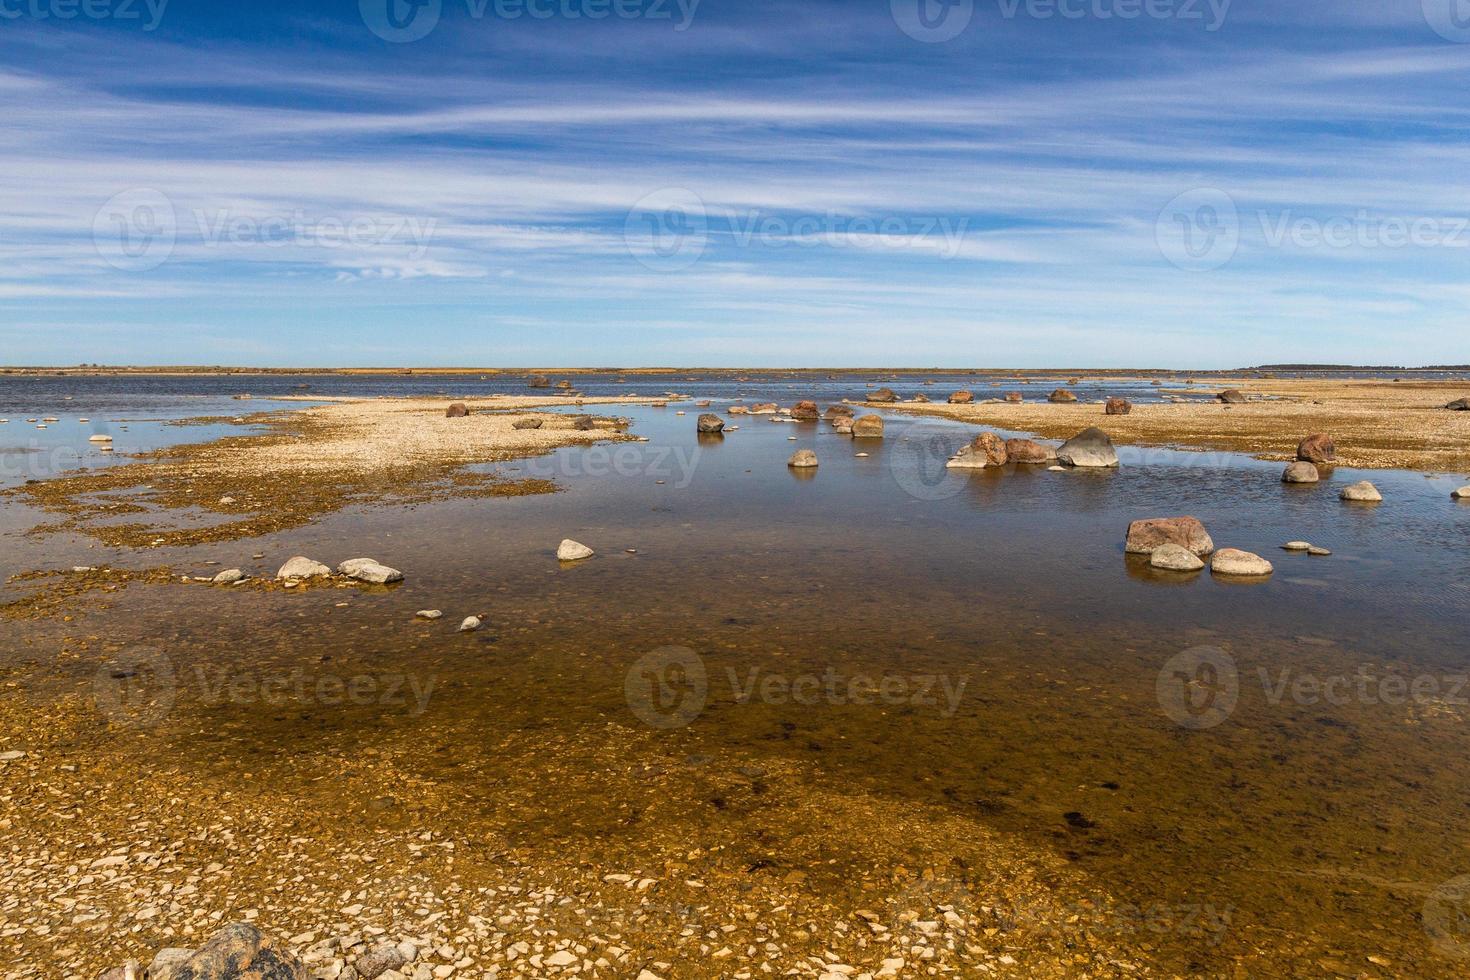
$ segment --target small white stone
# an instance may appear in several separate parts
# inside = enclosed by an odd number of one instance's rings
[[[482,624],[481,620],[475,616],[469,616],[463,620],[458,629],[459,632],[473,632],[479,630]]]
[[[592,557],[595,553],[591,548],[570,539],[564,539],[560,544],[557,550],[557,558],[561,561],[579,561]]]
[[[442,617],[442,611],[434,609],[416,611],[416,617],[427,620],[436,620]]]

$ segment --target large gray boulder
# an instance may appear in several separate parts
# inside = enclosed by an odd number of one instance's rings
[[[370,558],[355,558],[342,562],[337,569],[338,573],[358,581],[373,584],[386,584],[403,580],[403,572],[383,565]]]
[[[1365,480],[1344,487],[1340,493],[1340,499],[1349,502],[1357,502],[1374,503],[1381,502],[1383,498],[1379,490],[1370,482]]]
[[[1302,461],[1297,461],[1289,464],[1282,473],[1282,482],[1293,484],[1310,484],[1319,482],[1320,475],[1316,465],[1312,462]]]
[[[1090,427],[1064,443],[1057,451],[1057,458],[1062,464],[1075,467],[1098,468],[1119,467],[1119,460],[1112,442],[1105,432],[1095,427]]]
[[[330,567],[303,556],[296,556],[287,561],[279,570],[276,577],[280,580],[305,579],[321,577],[329,577],[332,573]]]
[[[1270,562],[1256,554],[1233,548],[1225,548],[1215,552],[1211,560],[1211,572],[1216,575],[1250,577],[1261,577],[1270,575],[1274,569]]]
[[[188,951],[167,950],[157,956],[148,971],[149,980],[307,980],[309,973],[301,960],[248,923],[237,923],[228,926],[216,933],[197,951],[186,957],[178,954]]]

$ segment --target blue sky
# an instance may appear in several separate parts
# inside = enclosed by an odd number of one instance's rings
[[[1470,361],[1465,338],[1470,284],[1470,0],[944,0],[413,0],[224,4],[199,0],[0,0],[0,362],[11,364],[487,365],[1226,366],[1289,361],[1419,364]]]

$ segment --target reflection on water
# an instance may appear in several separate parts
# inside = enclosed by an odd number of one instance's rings
[[[674,725],[654,729],[690,757],[731,748],[771,760],[811,762],[858,792],[922,803],[1041,841],[1136,907],[1230,911],[1218,943],[1182,943],[1173,935],[1131,937],[1179,972],[1213,971],[1269,936],[1302,935],[1302,950],[1358,966],[1384,954],[1406,974],[1444,972],[1419,919],[1434,887],[1470,870],[1466,752],[1470,511],[1448,499],[1449,482],[1408,473],[1371,473],[1387,500],[1374,510],[1341,506],[1336,488],[1366,475],[1341,469],[1315,488],[1283,487],[1277,465],[1226,455],[1124,450],[1118,472],[1051,472],[1040,466],[962,473],[937,465],[974,432],[961,425],[888,416],[888,439],[856,443],[820,425],[744,418],[724,437],[697,437],[694,416],[641,407],[629,412],[646,445],[570,449],[496,469],[558,478],[564,494],[338,514],[286,536],[133,557],[129,565],[169,563],[201,573],[206,559],[266,575],[292,553],[332,562],[365,553],[407,572],[406,583],[334,606],[335,594],[292,597],[218,591],[180,615],[180,590],[133,590],[86,623],[119,643],[150,642],[184,665],[240,663],[283,670],[324,659],[446,678],[428,713],[379,713],[361,723],[374,730],[458,732],[464,741],[419,775],[466,790],[522,759],[488,752],[517,733],[650,724],[628,707],[629,670],[651,651],[679,647],[697,659],[641,674]],[[1155,571],[1121,551],[1129,520],[1189,513],[1202,519],[1219,545],[1259,552],[1277,565],[1270,581],[1245,583]],[[293,715],[230,732],[268,752],[308,747],[327,722]],[[616,832],[584,812],[575,824],[553,805],[521,813],[520,834],[553,838]],[[564,536],[597,549],[593,561],[564,568],[552,556]],[[1278,545],[1299,538],[1333,549],[1329,558],[1284,553]],[[66,665],[51,683],[87,682],[94,662]],[[487,618],[481,634],[456,636],[451,623],[474,612]],[[815,472],[785,466],[798,447],[818,453]],[[443,608],[447,627],[413,622],[421,608]],[[19,651],[21,631],[5,624],[0,639]],[[656,386],[715,394],[673,378]]]

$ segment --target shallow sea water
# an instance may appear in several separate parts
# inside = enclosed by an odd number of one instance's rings
[[[233,566],[266,576],[294,553],[330,562],[366,554],[408,573],[402,587],[364,592],[285,595],[134,587],[82,621],[116,651],[159,650],[182,679],[198,665],[312,671],[333,660],[438,681],[427,709],[249,719],[182,686],[174,715],[230,735],[224,744],[170,740],[170,761],[306,751],[327,727],[458,733],[429,778],[475,792],[497,744],[530,732],[564,732],[609,722],[649,729],[693,758],[731,748],[761,758],[807,762],[858,791],[950,811],[1052,848],[1141,915],[1117,937],[1180,972],[1219,972],[1266,937],[1297,936],[1303,956],[1366,969],[1369,954],[1397,964],[1374,975],[1456,975],[1470,949],[1452,881],[1470,872],[1470,683],[1470,507],[1448,498],[1461,476],[1340,470],[1316,487],[1282,486],[1279,466],[1234,455],[1124,449],[1118,472],[944,471],[942,462],[975,428],[887,413],[887,439],[853,442],[819,425],[725,416],[740,429],[717,439],[696,436],[694,406],[617,408],[650,443],[572,449],[494,467],[499,473],[555,478],[563,493],[342,512],[288,534],[171,552],[127,553],[18,533],[35,515],[6,504],[0,572],[110,562],[123,568],[168,564],[193,575]],[[1276,563],[1275,576],[1258,584],[1155,573],[1121,551],[1129,520],[1181,514],[1198,515],[1219,545],[1255,551]],[[68,379],[77,408],[36,400],[26,414],[236,415],[235,389],[270,395],[259,381],[200,379],[218,387],[182,398],[144,391],[136,403]],[[47,662],[46,652],[76,628],[53,623],[0,623],[0,650],[32,687],[87,688],[97,661]],[[860,396],[867,378],[818,385],[699,383],[675,376],[615,386],[617,393],[684,391],[698,399],[743,392],[747,401]],[[519,810],[514,831],[531,840],[567,836],[563,811]],[[1343,505],[1337,487],[1369,477],[1387,498],[1377,507]],[[382,389],[473,394],[478,381],[381,381]],[[553,552],[564,536],[597,549],[593,561],[561,567]],[[1277,546],[1298,537],[1333,549],[1327,559],[1284,553]],[[814,448],[822,465],[811,475],[784,466],[796,448]],[[158,440],[198,441],[213,429],[158,426]],[[1187,915],[1211,921],[1208,941],[1172,930]],[[6,379],[0,397],[13,427],[24,396]],[[456,635],[452,625],[473,612],[487,621],[480,634]],[[440,624],[413,621],[422,608],[444,609]],[[937,399],[963,377],[924,390]]]

